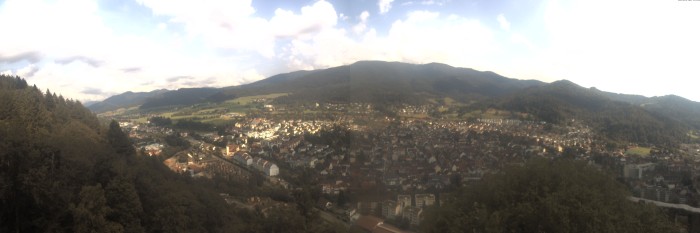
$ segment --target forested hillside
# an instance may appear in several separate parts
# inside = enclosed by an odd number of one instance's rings
[[[688,120],[698,115],[689,111],[679,111],[683,108],[665,111],[657,111],[630,103],[611,99],[608,93],[582,87],[569,81],[561,80],[544,86],[531,88],[526,90],[498,100],[501,108],[513,111],[528,113],[540,120],[560,124],[565,124],[569,121],[574,120],[582,121],[591,126],[602,136],[614,141],[662,145],[673,145],[688,141],[687,133],[695,126],[691,126]],[[668,102],[664,105],[672,106]],[[670,117],[675,115],[679,117]]]
[[[169,91],[167,90],[162,89],[149,92],[133,92],[129,91],[118,95],[112,96],[100,102],[88,106],[89,109],[96,112],[104,112],[114,110],[121,108],[126,108],[130,107],[139,106],[143,104],[147,99],[161,95]]]
[[[513,166],[499,173],[488,176],[474,185],[465,187],[454,195],[447,204],[429,211],[423,226],[423,231],[440,233],[455,232],[632,232],[678,232],[680,228],[675,226],[660,209],[652,205],[637,204],[626,199],[630,195],[622,185],[606,174],[584,163],[566,159],[556,160],[534,159],[521,166]]]
[[[0,207],[0,232],[296,232],[323,231],[322,224],[315,224],[316,219],[304,220],[295,208],[280,210],[280,214],[263,214],[258,211],[238,209],[226,204],[211,185],[171,172],[156,158],[139,156],[116,122],[112,122],[109,126],[101,125],[97,118],[79,102],[67,99],[47,91],[43,92],[18,77],[0,76]]]

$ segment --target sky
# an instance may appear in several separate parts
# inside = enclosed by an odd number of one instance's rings
[[[674,94],[700,102],[700,92],[696,80],[700,80],[700,1],[696,0],[571,0],[284,0],[0,0],[0,73],[21,76],[31,84],[79,101],[96,101],[122,92],[193,87],[221,87],[250,83],[276,74],[298,70],[320,69],[350,64],[362,60],[398,61],[419,64],[435,62],[493,72],[515,79],[535,79],[547,82],[567,79],[586,87],[592,87],[611,92],[652,96]]]

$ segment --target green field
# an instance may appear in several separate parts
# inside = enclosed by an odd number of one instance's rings
[[[214,121],[212,118],[218,119],[222,115],[229,113],[244,113],[250,110],[259,108],[264,104],[270,103],[272,99],[282,96],[288,95],[288,93],[272,93],[274,94],[241,97],[220,103],[199,104],[187,107],[182,107],[172,110],[166,110],[158,113],[157,115],[175,120],[195,118],[204,118],[208,121]],[[262,100],[256,103],[255,100]]]
[[[271,93],[273,94],[261,95],[251,96],[241,97],[226,101],[224,102],[227,103],[239,105],[246,105],[250,104],[256,99],[265,99],[269,100],[277,98],[282,96],[286,96],[290,93]]]
[[[634,155],[643,156],[647,156],[650,154],[651,150],[651,148],[645,147],[636,147],[628,149],[625,153],[627,155]]]

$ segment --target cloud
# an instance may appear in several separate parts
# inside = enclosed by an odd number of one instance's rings
[[[380,35],[373,29],[366,30],[358,37],[349,35],[347,31],[341,28],[323,31],[312,38],[307,40],[298,39],[293,41],[282,50],[282,56],[293,69],[309,69],[324,68],[353,63],[359,60],[378,60],[399,61],[417,63],[440,62],[477,68],[491,68],[488,63],[499,50],[491,30],[483,25],[479,21],[453,15],[443,16],[436,12],[424,11],[416,11],[408,13],[403,19],[394,21],[385,35]]]
[[[33,77],[35,73],[36,73],[39,71],[39,67],[37,65],[31,64],[26,67],[21,69],[16,72],[18,76],[22,77],[27,78]]]
[[[41,57],[40,53],[32,51],[29,51],[18,54],[12,55],[4,55],[0,53],[0,63],[13,63],[22,61],[26,61],[30,63],[37,63],[41,58]]]
[[[39,72],[39,68],[36,64],[31,64],[24,67],[13,72],[12,70],[5,70],[5,71],[1,73],[5,75],[15,76],[15,75],[26,79],[29,78],[33,77],[35,73]]]
[[[425,5],[434,5],[441,6],[450,1],[448,0],[441,0],[443,1],[437,0],[423,0],[425,1],[421,1],[420,4]]]
[[[274,16],[269,21],[272,31],[275,37],[295,38],[319,32],[327,28],[331,28],[337,24],[338,16],[333,6],[327,2],[322,0],[315,2],[314,5],[301,7],[301,14],[296,14],[292,11],[277,9]]]
[[[94,67],[98,67],[102,65],[104,63],[103,62],[97,59],[87,57],[83,56],[75,56],[71,57],[63,58],[55,60],[56,63],[64,65],[67,64],[78,61],[82,62]]]
[[[368,11],[363,11],[358,18],[360,22],[357,25],[353,26],[352,30],[357,34],[361,34],[362,33],[366,30],[367,26],[367,22],[370,15]]]
[[[242,0],[236,1],[222,0],[200,1],[177,0],[171,1],[149,0],[137,0],[138,3],[150,9],[154,15],[167,17],[171,23],[183,25],[188,36],[202,38],[206,45],[221,49],[231,49],[241,51],[253,51],[269,57],[274,55],[274,39],[268,30],[266,20],[253,15],[255,11],[251,4],[251,0]]]
[[[501,28],[506,31],[510,31],[510,23],[505,17],[503,14],[499,14],[497,17],[497,20]]]
[[[81,93],[89,95],[102,95],[106,93],[101,90],[101,89],[89,87],[82,90]]]
[[[378,3],[379,10],[380,14],[384,14],[388,12],[391,8],[391,5],[394,0],[379,0]]]
[[[411,1],[404,2],[400,5],[407,6],[417,4],[429,6],[435,5],[438,6],[442,6],[449,2],[451,0],[424,0],[419,2]]]
[[[7,0],[0,5],[0,27],[6,32],[10,32],[11,36],[0,37],[0,49],[4,57],[28,58],[30,63],[34,63],[43,58],[81,56],[90,56],[97,51],[103,51],[107,40],[111,33],[109,29],[103,25],[98,12],[97,2],[84,0],[66,1],[37,1]],[[40,57],[36,51],[41,51]],[[23,55],[32,55],[28,57]]]
[[[165,80],[168,82],[176,82],[184,79],[189,80],[194,79],[194,77],[188,76],[175,76],[177,77],[172,77]]]
[[[127,67],[129,68],[125,68],[121,69],[122,72],[127,73],[133,73],[141,71],[143,69],[140,67]]]

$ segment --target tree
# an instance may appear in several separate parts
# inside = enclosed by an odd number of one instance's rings
[[[422,227],[423,232],[671,232],[677,230],[663,213],[654,206],[636,204],[626,199],[629,195],[624,187],[606,174],[581,162],[562,160],[551,161],[542,159],[535,159],[520,167],[516,166],[508,168],[500,173],[485,177],[482,181],[472,186],[461,189],[449,204],[429,210]]]
[[[108,204],[114,211],[109,215],[109,219],[119,223],[124,226],[125,232],[144,232],[140,222],[143,212],[142,205],[135,187],[126,177],[115,177],[105,189],[105,194]]]
[[[107,220],[106,217],[112,210],[108,207],[104,192],[100,184],[93,186],[84,186],[79,195],[79,202],[71,208],[73,213],[74,228],[74,232],[82,233],[85,232],[125,232],[122,226],[114,222]]]
[[[107,138],[110,144],[115,149],[117,153],[127,156],[131,156],[135,154],[135,150],[133,147],[131,142],[128,137],[121,129],[117,121],[112,120],[110,124],[109,129],[107,133]]]

